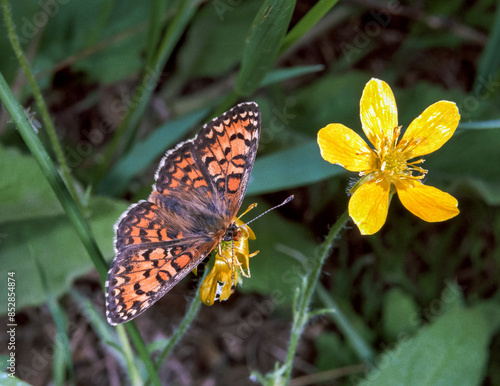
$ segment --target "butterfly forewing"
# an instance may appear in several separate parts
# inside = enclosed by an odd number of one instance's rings
[[[225,207],[230,222],[236,214],[243,200],[257,151],[260,128],[260,113],[256,103],[249,103],[239,105],[214,120],[203,128],[194,142],[195,149],[194,156],[199,159],[204,166],[203,170],[208,173],[221,202],[221,206]]]
[[[167,152],[161,161],[155,176],[156,183],[148,200],[132,205],[120,218],[115,227],[115,256],[106,282],[107,314],[109,323],[118,324],[131,320],[146,310],[203,260],[218,243],[231,223],[242,202],[256,155],[260,130],[260,113],[256,103],[242,103],[205,125],[195,138],[180,144],[174,149]]]

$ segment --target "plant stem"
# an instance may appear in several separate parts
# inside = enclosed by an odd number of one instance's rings
[[[305,326],[309,320],[309,306],[320,275],[321,270],[324,262],[330,254],[335,239],[340,231],[345,225],[349,218],[347,211],[345,211],[331,228],[322,246],[319,258],[316,258],[316,263],[314,267],[303,279],[303,284],[299,294],[295,312],[294,313],[290,342],[284,367],[283,379],[287,382],[290,380],[292,368],[298,342]]]
[[[202,303],[199,296],[199,290],[209,270],[205,270],[203,277],[199,281],[195,294],[181,323],[176,329],[174,333],[170,339],[167,345],[158,357],[156,361],[156,366],[159,371],[163,362],[170,354],[176,345],[180,340],[191,324],[198,312]]]
[[[319,282],[320,274],[325,261],[330,255],[336,238],[341,229],[345,226],[349,218],[347,211],[342,214],[331,228],[322,246],[319,258],[316,258],[316,265],[303,279],[302,287],[299,291],[296,302],[294,304],[294,314],[289,347],[281,378],[286,383],[290,381],[297,344],[303,331],[305,326],[313,315],[318,313],[311,313],[309,309],[313,294],[317,290],[319,295],[328,307],[333,311],[331,315],[341,331],[346,335],[359,355],[367,364],[371,365],[374,355],[373,351],[350,323],[348,319],[341,311],[335,302],[324,289]]]
[[[319,0],[308,12],[291,30],[286,36],[281,45],[280,50],[280,54],[283,53],[295,43],[304,35],[311,30],[314,26],[331,8],[337,4],[338,0]]]
[[[329,314],[339,329],[345,335],[360,358],[366,365],[371,366],[373,365],[375,354],[373,350],[365,341],[351,324],[348,318],[343,313],[335,301],[332,297],[321,284],[318,284],[317,289],[316,289],[319,296],[323,303],[330,309],[334,310],[334,312]]]
[[[57,135],[44,100],[21,48],[15,29],[10,6],[8,0],[2,0],[2,9],[8,37],[13,50],[28,81],[39,109],[54,152],[62,171],[62,178],[70,193],[79,209],[82,209],[80,200],[78,198],[71,176],[69,168],[66,162],[62,148],[58,140]]]
[[[137,386],[142,384],[135,360],[134,359],[134,353],[130,345],[123,325],[118,325],[116,329],[117,334],[123,348],[123,352],[126,362],[128,373],[130,380],[131,385]]]
[[[48,154],[37,135],[32,128],[28,118],[12,93],[2,74],[0,72],[0,99],[16,125],[22,137],[31,153],[37,162],[42,172],[53,190],[66,213],[99,273],[101,284],[104,284],[107,276],[107,265],[87,223],[79,207],[61,178]],[[151,359],[147,354],[145,345],[133,322],[129,322],[126,327],[142,360],[143,360],[148,371],[149,376],[156,385],[160,385],[160,380]]]

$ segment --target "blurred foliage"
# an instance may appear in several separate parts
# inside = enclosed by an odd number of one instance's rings
[[[84,249],[50,187],[33,159],[13,149],[0,148],[0,162],[6,173],[0,184],[2,189],[0,232],[2,236],[2,264],[0,270],[3,277],[7,277],[7,272],[15,271],[21,279],[17,281],[16,294],[18,311],[27,306],[38,305],[46,302],[49,293],[43,288],[36,261],[51,269],[46,269],[47,284],[54,295],[59,296],[68,290],[75,278],[89,271],[92,267],[92,263],[87,257]],[[114,235],[113,225],[128,205],[122,201],[96,196],[90,198],[86,211],[97,242],[108,262],[113,256],[112,240]],[[7,310],[7,299],[5,296],[0,302],[1,310]]]
[[[482,380],[488,355],[488,348],[491,337],[500,327],[500,308],[493,302],[485,302],[470,308],[463,308],[458,299],[453,295],[440,299],[440,308],[429,325],[420,329],[416,335],[412,337],[404,333],[400,333],[393,349],[387,350],[378,361],[376,369],[359,385],[426,384],[440,385],[453,384],[465,384],[472,385],[479,384]]]
[[[18,1],[10,2],[19,39],[51,111],[69,165],[96,241],[108,261],[113,257],[113,225],[130,203],[148,196],[159,158],[179,141],[192,137],[220,106],[244,100],[257,100],[263,117],[260,147],[244,204],[260,203],[245,220],[294,194],[295,201],[251,224],[258,240],[250,243],[250,251],[261,250],[251,261],[251,277],[236,291],[275,299],[275,318],[289,318],[294,295],[325,234],[347,206],[346,191],[356,176],[322,160],[316,142],[317,131],[329,123],[342,123],[363,135],[359,118],[359,101],[364,84],[373,76],[389,82],[396,96],[400,124],[404,128],[428,106],[439,100],[454,100],[460,109],[462,123],[500,119],[499,63],[500,9],[494,0],[442,2],[390,2],[346,1],[334,7],[300,39],[281,52],[283,38],[317,2],[305,1],[273,2],[284,8],[266,12],[267,1],[203,1],[186,27],[152,88],[154,92],[130,145],[116,151],[113,164],[98,178],[103,155],[126,111],[140,103],[131,96],[141,77],[153,69],[145,67],[145,57],[158,48],[145,46],[151,33],[163,34],[173,24],[182,1],[167,2],[158,31],[150,31],[151,3],[124,1]],[[342,379],[343,384],[365,380],[364,384],[498,384],[500,380],[499,298],[500,256],[500,129],[474,129],[463,126],[444,147],[426,158],[427,182],[458,197],[461,215],[443,224],[426,224],[404,211],[395,197],[386,224],[379,234],[362,238],[354,225],[345,229],[323,271],[321,282],[362,337],[379,353],[373,371]],[[0,126],[0,275],[5,278],[9,270],[17,272],[17,312],[47,303],[49,292],[63,299],[76,279],[92,270],[92,263],[57,199],[9,118],[2,112]],[[307,359],[319,373],[360,363],[356,350],[326,315],[309,323],[322,329],[308,340],[315,353]],[[0,69],[22,105],[38,112],[7,38],[0,35]],[[103,320],[92,318],[102,341],[114,339]],[[35,260],[44,265],[48,289],[43,286]],[[41,127],[38,136],[53,156],[47,134]],[[0,298],[0,314],[6,313],[6,296]],[[214,305],[214,313],[224,313],[226,304]],[[315,299],[313,307],[324,307],[320,299]]]

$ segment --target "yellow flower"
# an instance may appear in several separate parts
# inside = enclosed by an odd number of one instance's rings
[[[397,109],[394,96],[388,84],[378,79],[371,79],[364,88],[360,103],[360,113],[362,128],[374,148],[369,147],[365,141],[356,133],[342,124],[329,124],[318,132],[318,142],[322,157],[329,162],[340,165],[350,171],[358,172],[362,177],[351,190],[352,195],[348,207],[350,216],[363,234],[375,234],[385,223],[391,198],[395,190],[403,205],[411,212],[427,222],[445,221],[459,214],[457,199],[436,188],[424,185],[421,181],[428,171],[418,166],[424,161],[418,157],[434,152],[450,139],[458,125],[460,116],[455,103],[447,101],[439,101],[430,106],[411,123],[399,141],[401,126],[398,126]]]
[[[248,239],[256,240],[255,233],[238,218],[234,222],[237,228],[237,235],[230,241],[221,241],[217,249],[214,266],[201,285],[199,293],[200,298],[204,304],[212,306],[215,300],[224,301],[228,299],[232,293],[234,287],[242,281],[240,274],[246,277],[250,277],[249,258],[255,256],[259,251],[249,254]],[[255,204],[248,208],[242,215],[255,206]]]

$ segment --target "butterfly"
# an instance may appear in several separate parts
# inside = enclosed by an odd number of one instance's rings
[[[129,321],[141,314],[158,300],[199,264],[220,242],[234,239],[236,231],[235,219],[244,197],[257,152],[261,126],[261,115],[257,104],[253,102],[239,104],[220,116],[207,123],[194,138],[181,143],[164,155],[155,174],[155,183],[149,198],[132,205],[121,215],[115,226],[115,257],[111,265],[106,283],[106,314],[109,324],[115,325]]]

